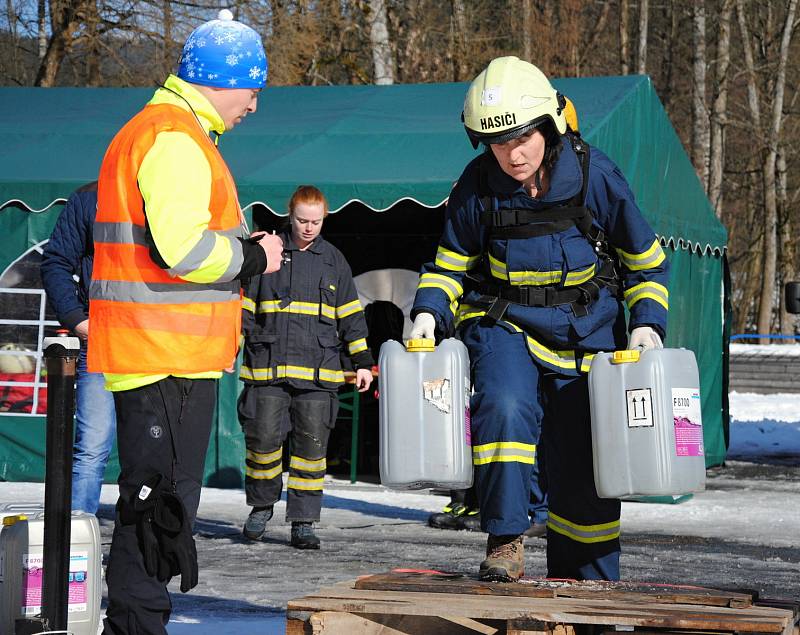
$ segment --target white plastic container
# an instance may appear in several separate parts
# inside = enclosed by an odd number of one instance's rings
[[[385,486],[398,489],[420,489],[425,488],[466,489],[472,485],[472,457],[469,404],[470,392],[468,351],[462,342],[453,338],[443,340],[437,348],[432,340],[409,340],[407,348],[397,341],[389,340],[382,345],[379,356],[379,382],[380,478]]]
[[[27,521],[10,523],[0,534],[0,557],[3,580],[0,589],[0,633],[13,633],[13,622],[18,618],[35,616],[41,613],[42,576],[43,568],[44,512],[40,511],[27,515]],[[68,628],[71,635],[96,635],[98,629],[102,595],[102,575],[99,526],[95,515],[73,511],[71,523],[71,538],[68,598]]]
[[[705,490],[705,466],[698,369],[693,352],[683,349],[652,349],[641,353],[637,351],[620,351],[595,354],[588,377],[591,412],[595,486],[600,498],[632,498],[646,496],[678,495]]]

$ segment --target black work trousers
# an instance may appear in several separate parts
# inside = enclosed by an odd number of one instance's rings
[[[120,496],[117,503],[115,523],[106,577],[109,598],[103,635],[165,635],[171,609],[171,602],[166,583],[147,575],[137,537],[135,517],[132,511],[132,499],[145,479],[155,473],[161,473],[173,482],[177,494],[181,499],[193,524],[199,503],[205,459],[216,402],[217,381],[212,379],[189,379],[170,376],[155,383],[131,390],[114,393],[117,421],[117,438],[121,472],[118,480]]]
[[[286,521],[316,522],[320,519],[328,440],[338,412],[338,396],[329,391],[299,389],[286,385],[246,385],[239,399],[238,408],[239,420],[243,428],[247,447],[245,477],[246,504],[253,506],[271,506],[280,499],[282,490],[283,454],[283,443],[288,434],[291,450],[288,468]]]

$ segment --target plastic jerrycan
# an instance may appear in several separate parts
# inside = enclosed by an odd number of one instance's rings
[[[380,449],[379,465],[382,484],[390,488],[403,489],[437,488],[450,489],[466,489],[472,485],[472,457],[469,403],[470,394],[469,363],[467,349],[461,341],[449,337],[434,347],[434,339],[409,340],[406,346],[391,339],[382,345],[379,356],[379,415]]]
[[[693,352],[685,349],[651,349],[646,351],[626,350],[595,354],[588,377],[591,414],[591,426],[595,483],[598,496],[602,498],[631,498],[643,496],[678,495],[705,490],[705,466],[698,367]]]
[[[0,588],[0,634],[13,633],[13,623],[18,618],[35,616],[41,613],[42,580],[44,541],[44,511],[28,512],[26,522],[12,522],[13,515],[3,519],[4,528],[0,535],[0,551],[1,556],[0,574],[3,578]],[[72,512],[68,594],[68,630],[71,635],[96,635],[98,629],[102,596],[102,573],[99,524],[94,515],[82,512]],[[12,625],[10,630],[6,630],[8,623]]]

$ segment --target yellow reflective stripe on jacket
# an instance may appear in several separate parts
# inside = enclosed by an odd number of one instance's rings
[[[309,472],[324,472],[326,469],[326,458],[322,458],[317,460],[309,460],[293,455],[290,459],[290,469],[294,469]]]
[[[287,483],[287,489],[291,489],[308,491],[319,490],[323,490],[323,478],[318,478],[312,479],[289,476]]]
[[[361,338],[359,339],[348,343],[348,354],[352,356],[367,349],[367,343],[365,338]]]
[[[458,272],[464,272],[472,268],[479,260],[480,256],[467,256],[447,249],[440,245],[438,248],[435,260],[435,265],[443,269]]]
[[[551,509],[548,514],[548,518],[547,525],[548,529],[565,536],[575,541],[583,543],[595,543],[613,540],[618,538],[620,534],[620,521],[618,520],[606,523],[589,525],[581,525],[570,521],[553,513]]]
[[[536,445],[517,442],[494,442],[491,443],[473,446],[473,465],[482,465],[497,462],[516,462],[528,464],[535,464]]]
[[[526,285],[537,286],[558,284],[561,280],[562,275],[562,271],[513,271],[508,273],[510,284],[519,286]]]
[[[577,365],[575,351],[561,351],[550,348],[542,344],[537,340],[529,335],[525,334],[526,342],[529,352],[543,362],[559,369],[576,370],[580,372],[588,372],[594,355],[593,353],[587,353],[583,355],[579,369]],[[487,311],[470,305],[461,305],[455,318],[455,326],[459,326],[467,320],[484,316]],[[505,319],[497,322],[508,326],[517,332],[524,333],[523,329]]]
[[[332,383],[344,383],[344,374],[342,370],[318,369],[313,368],[288,365],[278,365],[274,372],[272,368],[253,368],[243,365],[240,370],[240,378],[255,381],[267,381],[285,378],[303,379],[311,381],[315,380],[315,373],[318,372],[320,380]]]
[[[669,293],[666,287],[656,282],[648,281],[636,285],[624,291],[624,297],[629,309],[633,307],[637,302],[643,299],[650,299],[655,301],[668,310],[669,308]]]
[[[335,315],[338,320],[351,315],[363,310],[361,305],[359,299],[354,300],[341,306],[336,307]]]
[[[259,314],[276,313],[286,313],[318,316],[320,312],[320,304],[318,303],[293,301],[285,307],[280,306],[281,300],[267,300],[259,302],[257,311]]]
[[[443,291],[448,297],[451,303],[456,301],[463,293],[463,288],[460,283],[444,275],[436,273],[423,273],[420,278],[418,289],[427,288],[437,288]]]
[[[270,453],[259,453],[248,449],[246,453],[246,459],[262,465],[266,465],[282,459],[283,448],[282,447]]]
[[[632,254],[620,249],[616,250],[623,264],[631,271],[637,271],[654,268],[658,266],[664,261],[666,257],[657,239],[655,239],[652,245],[644,253]]]
[[[260,480],[269,480],[281,476],[283,470],[280,464],[272,468],[265,470],[254,469],[249,466],[245,465],[245,475],[250,478]]]
[[[506,264],[489,253],[488,256],[490,272],[493,277],[503,280],[508,280]]]
[[[335,311],[334,307],[324,303],[320,304],[320,315],[327,317],[331,319],[335,319]]]
[[[242,306],[243,310],[246,310],[254,314],[256,310],[256,305],[254,300],[245,296],[242,299]]]
[[[574,286],[579,285],[591,279],[595,275],[596,267],[594,264],[585,269],[569,272],[568,271],[564,285],[567,286]]]

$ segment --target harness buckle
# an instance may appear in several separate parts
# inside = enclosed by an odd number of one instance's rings
[[[555,305],[556,299],[556,289],[551,286],[545,286],[544,289],[544,306],[551,307]]]

